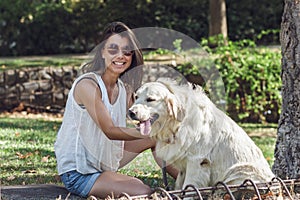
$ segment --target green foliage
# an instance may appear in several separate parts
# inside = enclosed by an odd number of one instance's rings
[[[193,64],[189,63],[184,63],[182,64],[178,64],[180,65],[176,66],[176,69],[184,75],[186,76],[191,74],[196,75],[200,75],[200,74],[199,70],[198,65]],[[202,84],[201,86],[203,86]]]
[[[262,122],[269,121],[276,122],[279,116],[281,104],[281,97],[280,93],[281,87],[281,80],[280,76],[281,68],[281,53],[268,48],[258,48],[253,41],[247,40],[242,40],[235,42],[229,41],[227,45],[223,45],[219,46],[214,49],[206,48],[215,58],[215,63],[221,74],[225,85],[226,95],[228,105],[227,110],[230,116],[237,120],[251,122]]]
[[[30,17],[22,23],[20,28],[22,33],[18,38],[17,47],[18,52],[24,55],[33,54],[33,55],[40,54],[51,54],[64,53],[64,46],[73,43],[72,36],[72,32],[66,29],[70,27],[70,22],[71,16],[64,7],[62,3],[53,1],[44,2],[44,3],[35,1],[31,4],[32,8],[28,14]]]
[[[268,40],[268,37],[272,37],[274,38],[269,38],[270,41],[276,41],[276,37],[278,40],[279,33],[280,35],[280,30],[278,29],[269,29],[265,30],[262,30],[257,36],[257,40],[259,41],[266,40],[266,36]]]
[[[113,21],[123,21],[132,28],[141,27],[159,27],[172,29],[187,35],[197,41],[208,36],[209,0],[198,1],[186,0],[161,1],[157,0],[133,0],[124,2],[120,0],[47,0],[43,1],[39,0],[0,0],[0,48],[1,56],[22,55],[30,55],[53,54],[87,52],[99,43],[99,39],[101,32],[106,24]],[[254,40],[257,39],[256,35],[261,35],[262,31],[269,30],[276,30],[274,31],[267,31],[262,38],[258,39],[257,42],[264,43],[279,43],[279,36],[280,22],[284,3],[280,0],[275,0],[271,2],[268,0],[250,0],[234,1],[230,0],[226,2],[227,10],[227,16],[229,35],[230,40],[240,40],[246,38]]]
[[[30,2],[32,1],[9,0],[2,0],[0,3],[0,54],[1,56],[10,54],[11,55],[17,54],[18,53],[16,48],[17,42],[17,38],[22,34],[20,28],[20,22],[23,16],[28,16],[28,14],[32,8],[31,9]]]
[[[175,46],[175,51],[180,52],[182,49],[181,45],[182,41],[182,39],[177,39],[173,42],[174,48]]]
[[[161,48],[160,48],[156,49],[156,50],[145,53],[145,57],[153,56],[156,55],[160,55],[173,54],[173,52],[169,50]]]
[[[248,39],[255,40],[257,44],[266,44],[264,45],[273,44],[279,44],[279,34],[271,32],[269,36],[265,35],[265,37],[260,39],[257,38],[257,35],[261,33],[261,31],[268,30],[280,30],[281,19],[283,12],[284,1],[278,0],[272,0],[274,1],[266,0],[243,0],[239,1],[233,0],[226,0],[226,7],[228,30],[228,36],[230,40],[235,41],[244,39]]]

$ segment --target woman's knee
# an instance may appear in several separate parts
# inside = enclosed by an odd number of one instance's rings
[[[152,193],[151,187],[143,183],[144,182],[139,179],[134,177],[131,177],[130,181],[129,179],[128,181],[126,185],[128,185],[122,188],[126,190],[124,192],[128,191],[128,194],[133,195],[143,195],[148,194],[148,195]]]
[[[150,186],[147,185],[143,183],[139,183],[141,184],[136,185],[136,194],[134,195],[143,195],[147,194],[148,195],[152,193],[152,191],[150,187]]]

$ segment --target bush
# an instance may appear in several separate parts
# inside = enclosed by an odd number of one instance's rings
[[[281,79],[280,75],[281,69],[281,55],[279,51],[274,50],[267,48],[263,48],[257,47],[253,41],[247,40],[243,40],[235,42],[229,41],[227,45],[222,45],[214,49],[206,48],[210,53],[216,57],[215,62],[216,66],[220,72],[224,82],[225,86],[227,102],[227,112],[235,120],[243,122],[277,122],[279,117],[281,102],[281,97],[280,93],[281,87]]]

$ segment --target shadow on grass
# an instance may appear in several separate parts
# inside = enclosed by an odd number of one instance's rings
[[[56,131],[61,124],[61,122],[59,121],[46,121],[42,119],[39,119],[29,120],[25,118],[14,118],[0,117],[0,126],[2,129],[7,128],[19,129],[32,130],[38,130],[43,131],[41,130],[50,131],[48,130],[56,129]]]

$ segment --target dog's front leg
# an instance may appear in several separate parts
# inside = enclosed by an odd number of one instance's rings
[[[189,160],[187,163],[186,173],[185,178],[183,185],[183,189],[184,188],[188,185],[193,185],[197,187],[197,188],[201,187],[205,187],[209,186],[210,180],[210,161],[206,159],[203,159],[199,160]]]
[[[180,171],[177,176],[175,184],[175,189],[177,190],[182,189],[186,175],[185,171]]]

